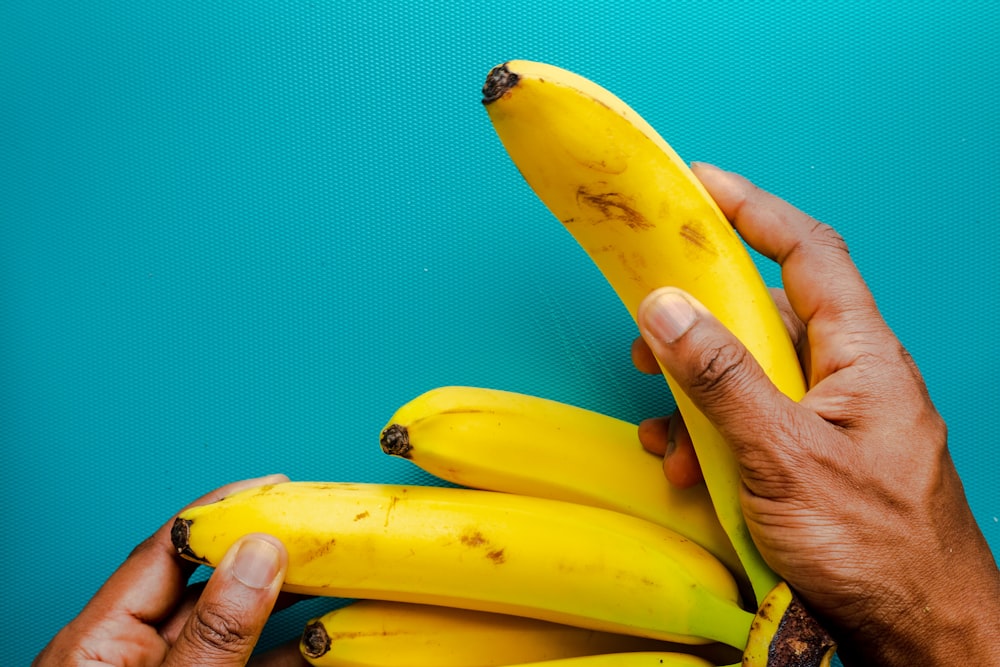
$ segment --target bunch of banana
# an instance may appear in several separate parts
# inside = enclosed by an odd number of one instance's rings
[[[704,484],[682,490],[670,485],[664,476],[660,458],[645,452],[638,443],[636,424],[553,400],[490,388],[447,386],[429,390],[397,409],[382,432],[380,442],[383,452],[409,460],[421,469],[444,480],[472,488],[544,497],[602,507],[633,515],[671,529],[709,550],[742,580],[742,565],[718,520]]]
[[[289,482],[240,491],[213,503],[184,510],[173,523],[172,541],[181,556],[213,567],[240,536],[257,531],[274,534],[290,551],[284,587],[291,592],[362,600],[310,623],[302,636],[301,653],[314,664],[362,667],[369,665],[547,665],[551,667],[654,666],[700,667],[741,659],[743,667],[812,667],[828,665],[834,646],[782,581],[767,567],[749,536],[738,501],[739,473],[725,442],[668,377],[704,470],[708,491],[678,492],[665,484],[658,462],[637,445],[634,425],[542,399],[492,390],[444,388],[422,395],[398,411],[382,434],[382,448],[466,488],[337,482]],[[691,291],[743,340],[777,385],[794,398],[804,393],[801,371],[776,308],[742,243],[697,180],[663,140],[629,108],[609,92],[570,72],[538,63],[511,61],[490,71],[483,93],[493,126],[525,179],[592,257],[632,313],[650,290],[669,283]],[[740,603],[742,578],[751,585],[751,610]],[[471,646],[487,652],[501,646],[510,652],[475,656]],[[406,629],[390,633],[392,622]]]

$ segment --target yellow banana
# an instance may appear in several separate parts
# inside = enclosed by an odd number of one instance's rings
[[[634,318],[641,300],[654,289],[668,284],[688,291],[718,317],[746,346],[778,388],[797,401],[806,389],[796,353],[771,295],[737,233],[684,162],[648,123],[612,93],[583,77],[550,65],[526,61],[510,61],[490,71],[483,89],[484,103],[498,136],[525,180],[594,261]],[[780,580],[762,559],[748,532],[739,501],[740,472],[726,442],[668,375],[667,379],[692,438],[719,520],[728,534],[752,584],[758,603]]]
[[[489,388],[446,386],[429,390],[398,408],[381,433],[381,448],[388,454],[402,457],[439,478],[469,487],[550,498],[602,507],[636,516],[673,530],[703,546],[740,577],[744,575],[737,555],[720,525],[704,484],[684,490],[671,486],[664,477],[660,458],[643,451],[636,436],[636,425],[600,413],[543,398]]]
[[[656,640],[596,631],[518,616],[431,605],[375,600],[360,600],[311,620],[304,629],[300,644],[302,654],[314,667],[491,667],[598,654],[641,651],[676,652],[680,649],[705,651],[704,656],[721,654],[719,646],[685,647]]]
[[[713,663],[695,656],[673,652],[635,652],[631,653],[603,654],[529,663],[520,663],[508,667],[712,667]],[[739,667],[737,664],[729,667]]]
[[[432,604],[519,615],[596,630],[692,644],[719,642],[743,650],[755,616],[739,607],[736,582],[723,564],[701,547],[658,525],[613,511],[555,500],[477,490],[439,487],[321,482],[289,482],[244,490],[210,504],[186,509],[174,520],[172,542],[182,557],[214,566],[240,536],[261,530],[280,539],[290,551],[284,589],[305,594]]]

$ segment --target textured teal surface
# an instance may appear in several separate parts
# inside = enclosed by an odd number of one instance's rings
[[[434,482],[378,450],[377,433],[398,404],[440,384],[476,384],[539,394],[635,420],[668,410],[670,398],[660,379],[640,377],[627,358],[634,327],[592,264],[522,182],[494,136],[479,102],[479,86],[491,65],[518,56],[570,67],[610,87],[643,114],[683,156],[738,170],[843,232],[886,317],[917,360],[950,429],[952,448],[975,512],[996,554],[1000,551],[1000,457],[994,442],[1000,402],[996,261],[1000,240],[1000,4],[992,2],[597,2],[581,0],[351,3],[315,0],[217,2],[125,0],[6,0],[0,7],[0,499],[3,516],[4,627],[0,639],[4,664],[22,665],[74,615],[132,547],[188,501],[226,482],[277,471],[298,479]],[[276,616],[264,643],[296,635],[315,605]]]

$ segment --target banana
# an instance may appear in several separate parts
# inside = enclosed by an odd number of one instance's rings
[[[673,652],[634,652],[632,653],[604,654],[529,663],[522,663],[508,667],[712,667],[713,663],[695,656]],[[739,667],[739,665],[732,665],[728,667]]]
[[[214,567],[237,538],[260,530],[281,539],[290,553],[284,589],[302,594],[433,604],[524,616],[591,629],[689,644],[718,642],[743,650],[755,615],[739,607],[736,582],[725,566],[701,547],[658,525],[613,511],[549,499],[460,488],[326,482],[287,482],[240,491],[213,503],[189,508],[178,515],[172,527],[172,541],[180,556]]]
[[[668,284],[686,290],[700,301],[742,341],[779,389],[796,401],[804,395],[805,384],[796,353],[772,297],[738,235],[687,165],[648,123],[612,93],[581,76],[547,64],[518,60],[491,69],[483,89],[483,101],[496,133],[524,179],[597,265],[634,319],[641,300],[654,289]],[[781,580],[765,563],[749,534],[739,501],[740,478],[737,463],[722,437],[665,372],[667,380],[692,438],[716,512],[750,579],[758,604]]]
[[[721,655],[720,646],[690,647],[614,633],[599,632],[523,617],[432,605],[373,600],[359,600],[307,622],[300,641],[301,654],[315,667],[491,667],[543,661],[597,654],[641,651],[671,652],[702,650],[702,657]]]
[[[543,497],[601,507],[636,516],[673,530],[707,549],[740,578],[744,575],[740,561],[719,522],[704,484],[683,491],[672,486],[664,478],[660,458],[645,452],[637,442],[636,425],[603,414],[540,397],[489,388],[446,386],[427,391],[397,409],[382,432],[380,442],[383,452],[406,459],[427,472],[452,483],[480,489]]]

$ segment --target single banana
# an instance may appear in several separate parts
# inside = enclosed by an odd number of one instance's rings
[[[744,575],[740,561],[719,522],[704,484],[681,491],[665,481],[661,459],[644,451],[637,440],[637,425],[599,413],[549,399],[489,388],[446,386],[427,391],[397,409],[382,432],[380,442],[383,452],[405,458],[427,472],[450,482],[473,488],[550,498],[601,507],[636,516],[673,530],[706,548],[740,578]]]
[[[598,630],[689,644],[718,642],[743,650],[755,616],[739,607],[736,582],[724,565],[701,547],[663,527],[624,514],[578,504],[519,495],[457,488],[326,482],[287,482],[240,491],[213,503],[181,511],[173,524],[172,539],[179,555],[214,567],[237,538],[252,532],[267,532],[282,541],[290,553],[284,589],[314,595],[434,604],[517,615]]]
[[[507,667],[711,667],[715,664],[698,657],[686,654],[673,652],[634,652],[632,653],[604,654],[529,663],[521,663]],[[739,665],[732,665],[728,667],[739,667]]]
[[[359,600],[307,622],[300,641],[301,654],[315,667],[492,667],[607,653],[644,651],[668,652],[697,651],[705,658],[726,655],[722,660],[731,660],[732,650],[718,645],[686,646],[626,635],[596,631],[524,617],[432,605],[375,600]]]
[[[491,70],[483,89],[483,101],[497,135],[527,183],[591,257],[634,318],[641,300],[656,288],[669,285],[684,289],[700,301],[745,344],[778,388],[796,401],[804,395],[805,385],[797,356],[776,306],[753,261],[735,230],[685,163],[648,123],[612,93],[583,77],[550,65],[526,61],[510,61]],[[725,440],[666,373],[667,380],[690,433],[716,512],[750,579],[758,604],[781,580],[763,560],[749,534],[739,500],[741,484],[738,466]]]

